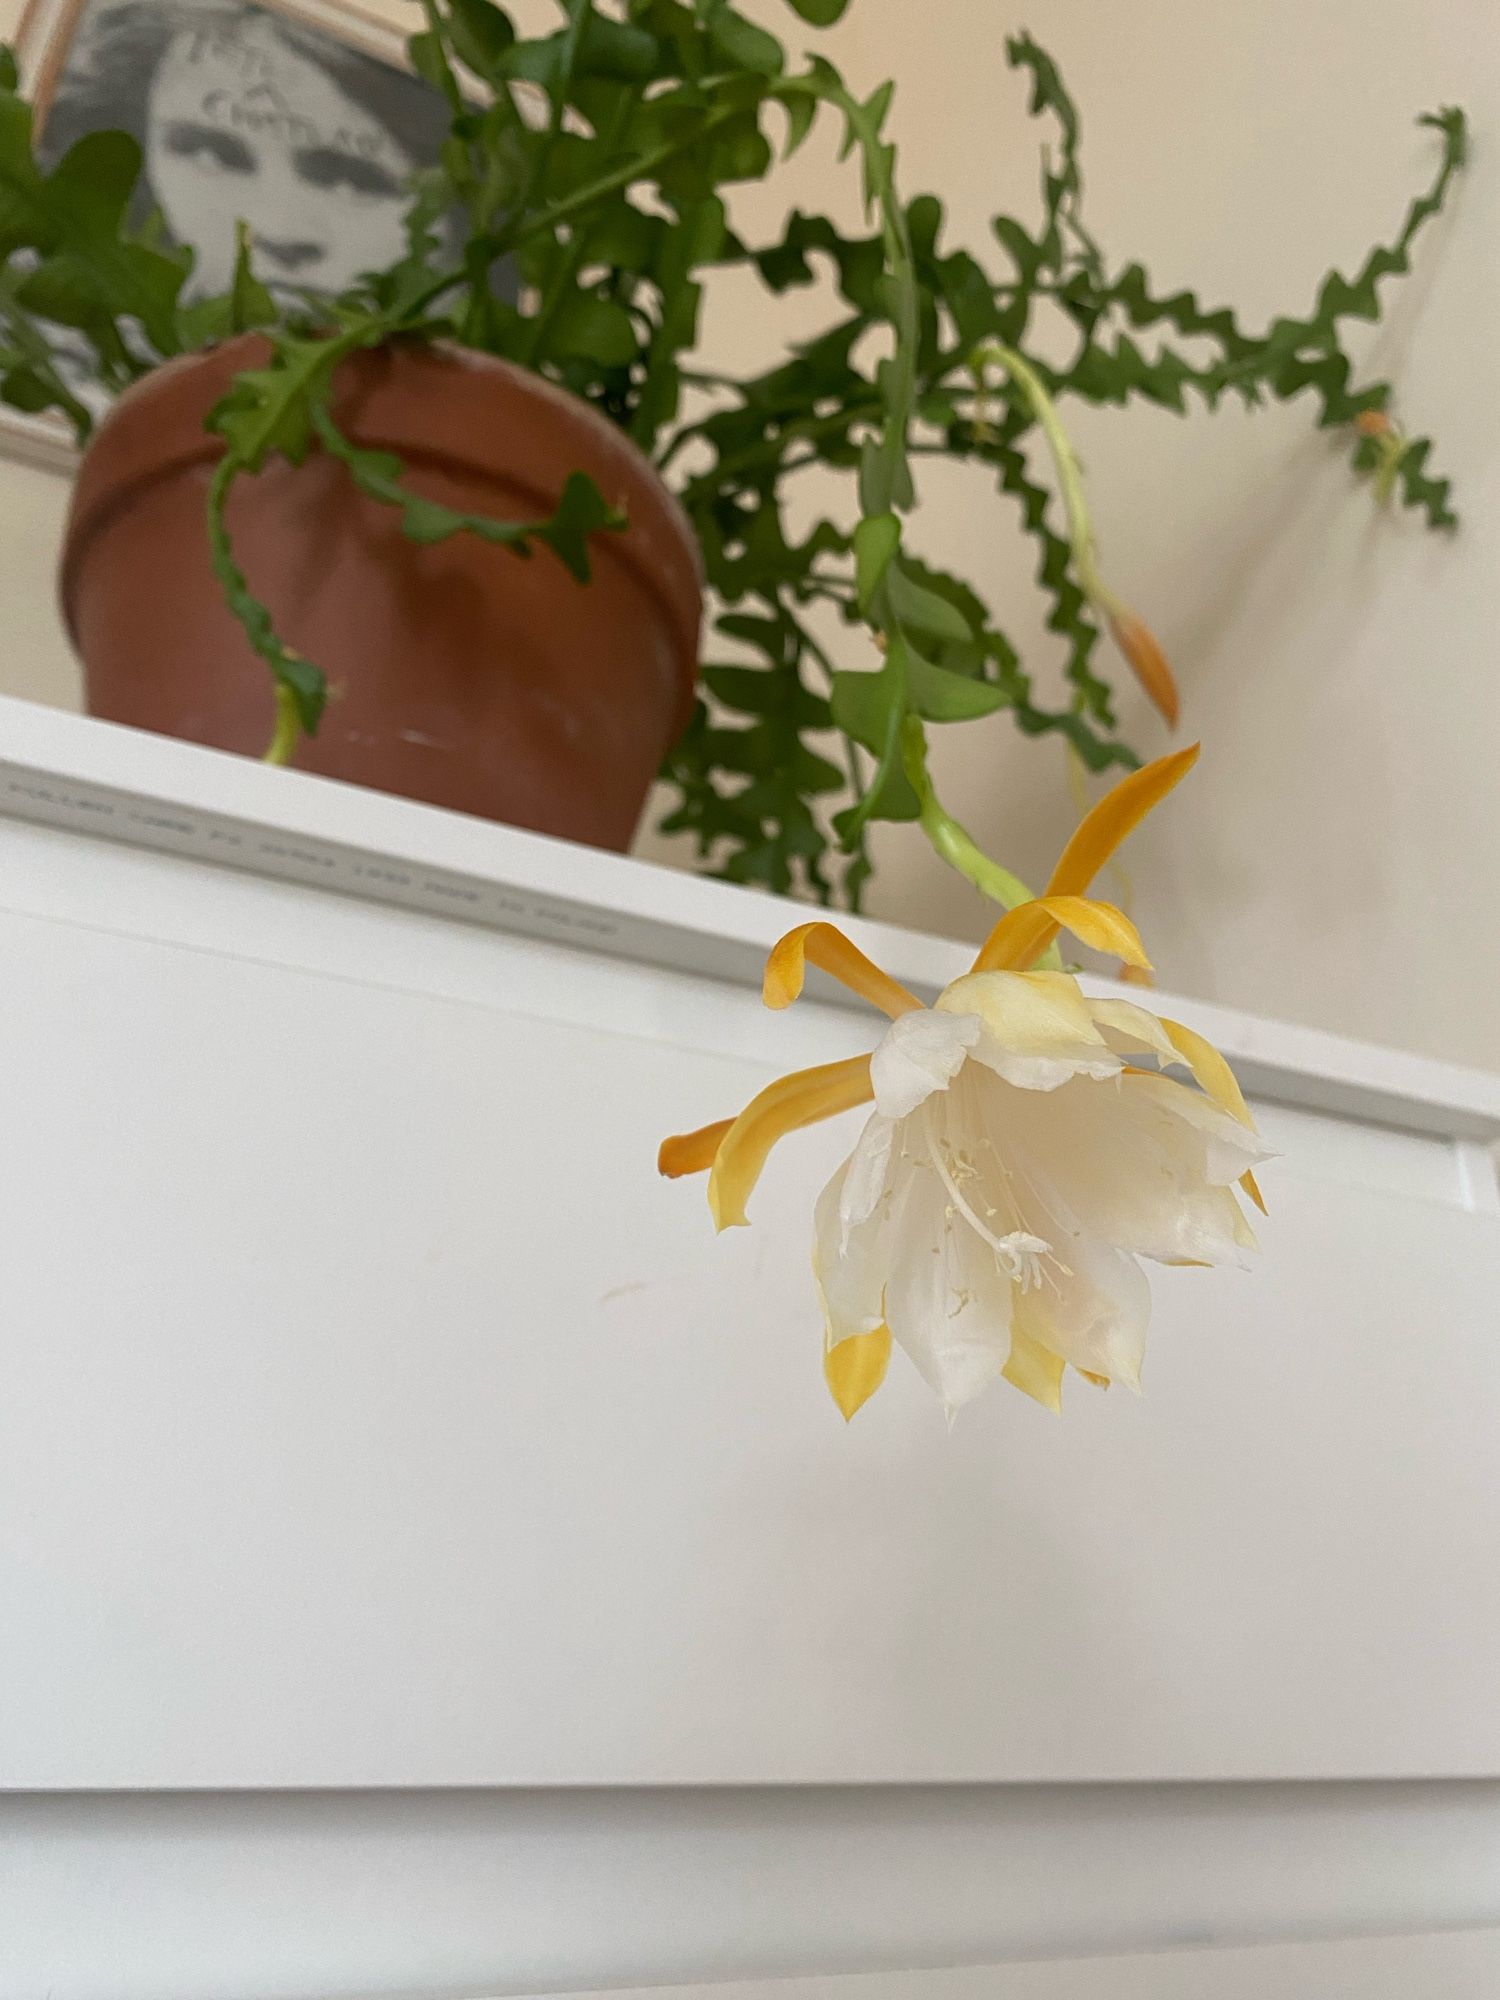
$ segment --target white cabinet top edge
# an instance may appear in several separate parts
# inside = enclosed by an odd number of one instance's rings
[[[740,984],[758,984],[766,952],[803,907],[739,887],[26,702],[0,696],[0,815],[229,867]],[[1157,993],[1152,1004],[1184,1015],[1226,1050],[1250,1095],[1455,1140],[1500,1140],[1500,1076],[1206,1003]],[[919,994],[931,994],[969,966],[971,946],[864,919],[838,919],[872,957]],[[1091,989],[1130,997],[1133,989],[1091,979]],[[819,997],[837,1002],[847,996],[825,983]]]

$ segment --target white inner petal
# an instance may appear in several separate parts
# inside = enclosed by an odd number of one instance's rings
[[[1082,1044],[1062,1052],[1045,1055],[1020,1053],[1008,1048],[991,1035],[984,1034],[974,1051],[975,1058],[1012,1086],[1036,1092],[1051,1092],[1078,1076],[1097,1079],[1115,1075],[1120,1067],[1119,1058],[1106,1049]]]
[[[1041,1101],[998,1092],[1015,1152],[1058,1192],[1082,1224],[1103,1239],[1134,1254],[1159,1260],[1244,1265],[1244,1249],[1254,1241],[1224,1169],[1220,1149],[1227,1153],[1237,1176],[1260,1154],[1253,1135],[1208,1104],[1188,1086],[1157,1078],[1125,1077],[1117,1083],[1076,1081]],[[1197,1118],[1204,1109],[1214,1121],[1213,1129],[1205,1132]]]
[[[889,1191],[895,1123],[877,1112],[869,1118],[845,1167],[838,1207],[841,1249],[847,1248],[851,1230],[868,1219],[875,1211]]]
[[[877,1111],[888,1120],[906,1117],[936,1091],[945,1090],[962,1066],[981,1033],[981,1024],[976,1016],[921,1009],[906,1013],[893,1022],[872,1054],[871,1077]]]
[[[1215,1103],[1200,1089],[1174,1078],[1152,1073],[1140,1073],[1124,1078],[1125,1093],[1136,1104],[1143,1119],[1154,1115],[1164,1143],[1186,1148],[1211,1185],[1228,1188],[1246,1171],[1275,1156],[1254,1131]]]
[[[892,1259],[885,1304],[889,1329],[951,1413],[998,1379],[1009,1353],[1012,1287],[988,1245],[957,1215],[942,1181],[929,1169],[919,1168],[912,1175],[891,1245]]]
[[[874,1330],[884,1319],[884,1295],[889,1259],[889,1245],[883,1218],[873,1216],[856,1228],[846,1228],[841,1217],[842,1200],[852,1165],[852,1159],[840,1167],[821,1192],[815,1211],[813,1270],[824,1312],[826,1341],[829,1347],[848,1337]]]
[[[1016,1227],[997,1232],[988,1218],[1014,1219],[1014,1208],[1005,1191],[1004,1168],[997,1150],[973,1112],[974,1089],[951,1092],[947,1099],[925,1103],[918,1116],[928,1160],[959,1216],[991,1247],[1012,1279],[1021,1277],[1024,1257],[1035,1258],[1050,1251],[1050,1243]],[[985,1210],[984,1217],[976,1211],[975,1203]]]
[[[960,1132],[963,1154],[977,1171],[964,1188],[969,1207],[983,1219],[993,1257],[1014,1281],[1013,1309],[1016,1326],[1074,1365],[1136,1386],[1149,1316],[1149,1289],[1143,1272],[1118,1241],[1092,1227],[1073,1205],[1069,1180],[1048,1170],[1055,1163],[1026,1142],[1030,1133],[1054,1130],[1056,1106],[1069,1092],[1114,1097],[1118,1086],[1077,1079],[1062,1090],[1039,1098],[1034,1092],[1008,1086],[973,1066],[941,1107]],[[1069,1154],[1072,1136],[1060,1133],[1052,1154]]]

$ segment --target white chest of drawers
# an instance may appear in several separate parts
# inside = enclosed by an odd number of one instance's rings
[[[1161,1272],[1145,1399],[1077,1393],[1062,1423],[1004,1391],[965,1413],[953,1434],[906,1368],[848,1431],[824,1396],[807,1248],[812,1196],[852,1135],[847,1123],[787,1142],[761,1185],[753,1229],[714,1239],[699,1186],[657,1181],[656,1139],[734,1109],[772,1073],[868,1047],[877,1024],[828,993],[778,1017],[757,1003],[758,962],[793,913],[750,894],[11,703],[0,705],[0,1601],[0,1784],[32,1790],[784,1786],[1471,1777],[1499,1774],[1500,1212],[1488,1143],[1500,1134],[1500,1080],[1177,1001],[1234,1059],[1283,1158],[1262,1176],[1273,1212],[1254,1274]],[[865,948],[914,988],[930,992],[965,965],[960,946],[864,925]]]

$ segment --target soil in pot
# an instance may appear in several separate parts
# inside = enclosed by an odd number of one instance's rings
[[[689,523],[645,457],[593,410],[525,370],[465,350],[393,345],[350,357],[336,378],[334,416],[354,442],[399,453],[412,489],[453,508],[521,521],[546,515],[574,469],[590,473],[608,501],[626,508],[628,528],[591,537],[592,583],[580,586],[546,547],[523,559],[464,534],[425,548],[404,538],[395,512],[358,492],[343,466],[316,452],[299,469],[273,458],[260,476],[238,481],[227,514],[237,558],[287,643],[325,669],[333,691],[319,732],[298,745],[297,768],[607,848],[626,848],[661,760],[691,715],[701,594],[699,556]],[[264,345],[251,336],[166,365],[124,395],[96,434],[79,469],[60,573],[64,614],[83,665],[90,714],[246,755],[263,755],[275,722],[270,676],[226,607],[208,561],[204,504],[221,445],[202,425],[238,370],[261,363]]]

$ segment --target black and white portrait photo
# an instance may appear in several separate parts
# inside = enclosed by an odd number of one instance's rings
[[[224,291],[232,280],[237,220],[249,225],[255,273],[276,293],[337,293],[365,271],[387,265],[402,254],[411,175],[436,160],[450,120],[441,96],[404,66],[401,36],[373,17],[320,0],[296,7],[237,0],[34,0],[18,42],[27,84],[37,107],[38,157],[50,166],[87,132],[110,128],[127,130],[141,145],[143,162],[138,221],[155,208],[173,242],[191,247],[196,261],[184,297]]]

